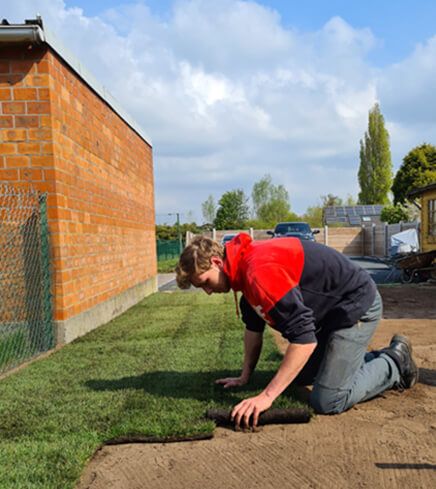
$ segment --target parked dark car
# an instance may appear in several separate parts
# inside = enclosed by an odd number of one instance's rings
[[[227,233],[229,234],[224,234],[221,240],[221,244],[224,245],[233,239],[237,234],[238,233]]]
[[[304,222],[283,222],[277,224],[274,231],[267,231],[267,235],[268,234],[275,238],[286,237],[296,237],[303,240],[308,240],[315,241],[314,234],[318,234],[320,230],[312,230],[309,224]]]

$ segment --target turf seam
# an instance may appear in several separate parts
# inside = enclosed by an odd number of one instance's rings
[[[214,433],[212,432],[210,433],[206,433],[196,434],[189,436],[166,436],[162,437],[156,436],[127,435],[108,440],[102,445],[117,445],[135,443],[166,443],[187,442],[209,440],[214,437]]]

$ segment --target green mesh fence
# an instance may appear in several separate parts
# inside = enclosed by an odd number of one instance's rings
[[[166,260],[179,257],[181,253],[181,249],[184,245],[178,240],[157,240],[157,257],[158,261]]]
[[[41,353],[48,350],[54,346],[50,281],[48,230],[46,208],[46,195],[30,190],[19,190],[0,184],[0,352],[0,374]]]

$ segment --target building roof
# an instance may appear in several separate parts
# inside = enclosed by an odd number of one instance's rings
[[[24,24],[11,24],[4,18],[0,24],[0,46],[6,44],[46,44],[61,57],[80,78],[95,92],[148,144],[152,146],[151,140],[143,129],[119,104],[109,92],[106,87],[99,82],[84,66],[62,43],[56,36],[43,26],[42,18],[38,16],[36,19],[26,20]]]
[[[382,205],[358,205],[354,206],[328,206],[324,208],[323,215],[325,224],[341,224],[351,226],[359,226],[366,222],[378,222],[380,221],[379,217],[384,206]]]
[[[414,189],[407,194],[408,197],[416,197],[421,195],[426,192],[430,190],[436,190],[436,183],[432,183],[432,184]]]

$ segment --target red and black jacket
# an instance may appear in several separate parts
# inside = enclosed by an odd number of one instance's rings
[[[266,322],[292,343],[313,343],[317,341],[316,332],[327,329],[334,330],[349,327],[355,324],[371,305],[375,299],[376,287],[369,274],[343,255],[333,249],[318,243],[291,238],[280,238],[253,242],[249,235],[241,233],[226,245],[224,270],[234,291],[242,291],[243,295],[240,302],[243,322],[249,330],[263,332]]]

